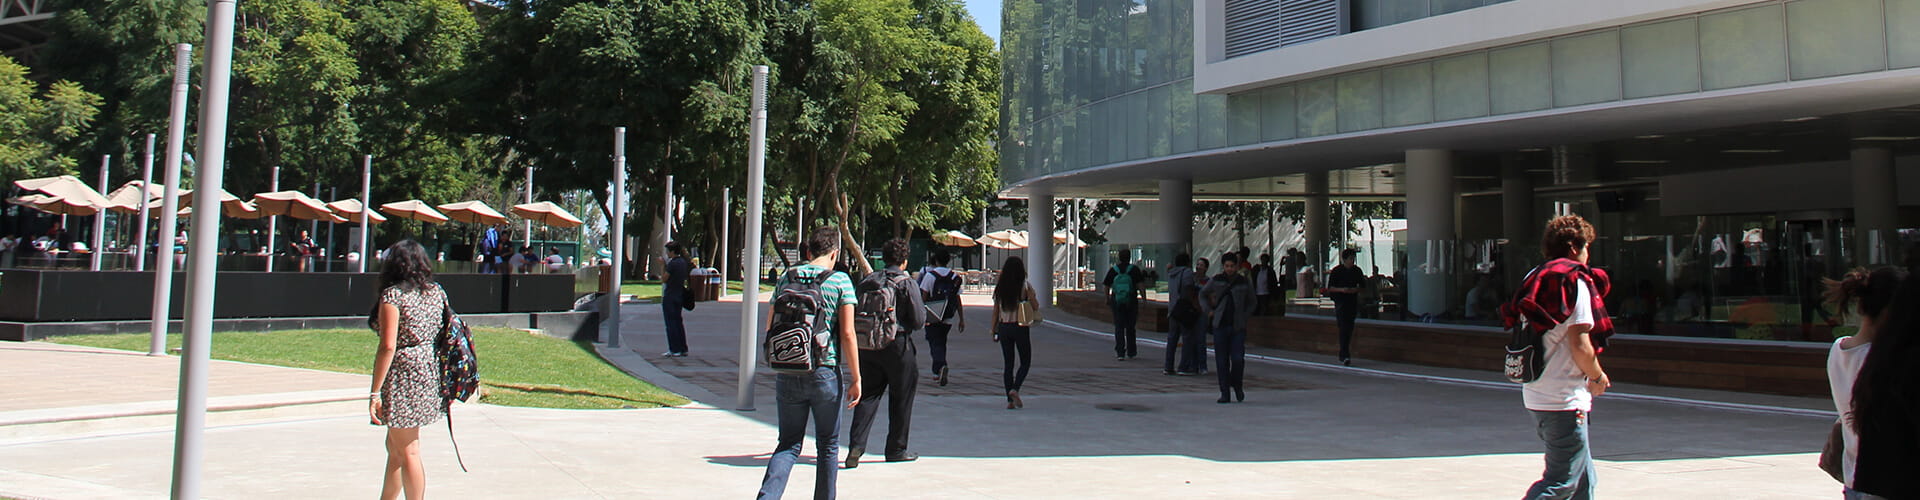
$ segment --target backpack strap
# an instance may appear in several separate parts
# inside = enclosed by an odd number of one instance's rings
[[[446,420],[449,432],[449,438],[456,454],[456,460],[463,472],[468,472],[460,453],[457,442],[454,438],[450,408],[446,410]]]

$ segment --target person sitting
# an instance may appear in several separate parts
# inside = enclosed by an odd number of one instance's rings
[[[544,259],[549,272],[554,273],[564,272],[566,267],[566,260],[560,253],[559,248],[550,248],[550,255]]]

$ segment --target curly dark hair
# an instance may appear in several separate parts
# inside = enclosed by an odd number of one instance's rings
[[[1592,225],[1579,215],[1566,215],[1553,218],[1546,224],[1542,242],[1542,252],[1547,259],[1571,258],[1582,248],[1596,239],[1596,232]]]
[[[399,286],[404,290],[418,290],[434,285],[432,266],[423,247],[413,239],[405,239],[388,247],[379,276],[377,293],[384,293],[388,288]],[[379,328],[378,321],[379,303],[377,297],[369,318],[369,326],[377,330]]]
[[[909,258],[910,248],[909,244],[905,239],[895,238],[885,242],[882,246],[881,250],[883,261],[887,266],[904,266]]]

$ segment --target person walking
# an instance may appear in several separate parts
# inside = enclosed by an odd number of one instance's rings
[[[1887,320],[1878,327],[1853,386],[1848,415],[1851,429],[1859,435],[1854,443],[1859,447],[1853,469],[1851,486],[1844,492],[1848,500],[1920,499],[1920,486],[1911,479],[1914,464],[1920,463],[1920,366],[1911,361],[1920,357],[1920,279],[1903,279],[1891,301]]]
[[[966,278],[947,266],[952,257],[944,250],[937,250],[932,253],[929,264],[932,266],[921,271],[919,286],[923,293],[923,303],[926,307],[927,322],[925,330],[930,352],[931,366],[937,385],[946,386],[950,381],[947,354],[948,336],[957,322],[961,334],[966,330],[965,316],[962,312],[961,291],[966,283]]]
[[[1328,272],[1326,294],[1335,302],[1339,344],[1338,362],[1351,367],[1351,342],[1355,323],[1358,313],[1360,296],[1366,281],[1365,273],[1355,264],[1357,249],[1346,249],[1341,251],[1340,264]]]
[[[1191,255],[1182,252],[1175,257],[1173,265],[1167,272],[1168,295],[1169,333],[1164,354],[1163,375],[1192,375],[1195,371],[1193,358],[1187,351],[1195,345],[1190,341],[1185,341],[1191,330],[1198,328],[1202,314],[1197,295],[1198,288],[1191,265]]]
[[[1842,280],[1823,279],[1825,300],[1843,314],[1855,317],[1857,328],[1855,335],[1838,338],[1831,346],[1827,360],[1827,370],[1833,402],[1841,417],[1835,422],[1841,431],[1843,452],[1840,462],[1844,492],[1853,492],[1854,474],[1860,443],[1858,432],[1853,425],[1849,425],[1855,384],[1878,332],[1878,328],[1888,316],[1888,307],[1906,273],[1894,268],[1886,267],[1870,271],[1858,269],[1846,274]]]
[[[1008,409],[1020,409],[1025,405],[1018,394],[1031,367],[1031,349],[1030,324],[1023,324],[1020,310],[1023,303],[1038,305],[1034,292],[1028,284],[1025,265],[1020,257],[1009,257],[1003,264],[1000,277],[993,292],[993,306],[990,321],[1003,355],[1003,381],[1008,401]]]
[[[1200,314],[1187,331],[1183,341],[1185,354],[1192,364],[1193,374],[1204,375],[1210,372],[1207,346],[1208,342],[1207,338],[1211,330],[1211,315],[1205,306],[1200,305]],[[1194,282],[1195,300],[1199,300],[1199,290],[1203,290],[1211,282],[1210,261],[1203,257],[1195,260],[1195,266],[1191,275]]]
[[[379,336],[372,372],[373,387],[370,393],[369,410],[370,423],[387,427],[386,441],[387,459],[383,470],[381,499],[399,499],[403,491],[409,500],[423,499],[425,492],[425,471],[420,452],[419,429],[436,422],[446,414],[448,402],[441,397],[440,369],[435,356],[435,341],[444,328],[448,303],[445,290],[434,281],[431,264],[424,248],[410,238],[396,243],[387,252],[379,278],[379,295],[368,324]]]
[[[1247,321],[1253,314],[1253,282],[1241,272],[1241,259],[1238,253],[1228,252],[1221,257],[1221,273],[1213,277],[1200,293],[1204,306],[1212,315],[1209,325],[1213,331],[1216,363],[1216,374],[1221,395],[1217,402],[1223,404],[1244,400],[1244,348]]]
[[[313,241],[308,230],[300,230],[297,237],[288,242],[288,254],[296,260],[296,271],[303,272],[308,270],[313,258],[317,253],[318,247]]]
[[[869,433],[880,408],[879,401],[883,396],[889,399],[887,410],[889,424],[884,456],[887,462],[912,462],[919,456],[909,450],[909,431],[918,382],[917,350],[910,335],[927,322],[921,287],[904,270],[911,248],[905,240],[896,238],[883,243],[881,251],[885,268],[864,278],[856,288],[863,295],[871,297],[874,292],[895,295],[894,324],[881,326],[896,329],[894,340],[877,349],[860,349],[864,397],[855,409],[850,429],[849,450],[844,467],[856,468],[865,452]],[[856,332],[862,335],[873,335],[869,332]]]
[[[1543,365],[1537,379],[1522,386],[1523,404],[1534,417],[1536,433],[1546,447],[1544,472],[1526,493],[1525,499],[1593,498],[1598,477],[1588,440],[1593,398],[1604,394],[1611,384],[1598,359],[1614,329],[1602,300],[1611,289],[1606,273],[1587,267],[1596,230],[1578,215],[1566,215],[1547,222],[1541,249],[1549,261],[1533,271],[1520,289],[1523,295],[1502,309],[1506,324],[1543,332],[1541,339]]]
[[[691,308],[692,299],[689,294],[687,281],[691,270],[691,263],[686,257],[686,250],[683,243],[676,241],[669,241],[666,246],[669,257],[665,265],[666,276],[662,286],[662,298],[661,305],[664,318],[668,349],[662,357],[685,357],[689,351],[684,323],[683,313]]]
[[[1144,274],[1138,267],[1131,264],[1129,252],[1122,251],[1118,256],[1118,263],[1110,268],[1103,281],[1114,323],[1116,359],[1123,361],[1137,356],[1137,324],[1140,301],[1144,299],[1146,279]]]
[[[809,374],[777,373],[775,387],[777,405],[778,443],[769,461],[757,498],[779,500],[784,494],[792,468],[799,458],[809,420],[815,423],[816,461],[815,500],[831,500],[837,496],[838,428],[843,389],[847,408],[857,407],[862,396],[859,350],[847,348],[856,344],[852,318],[858,301],[852,281],[846,274],[832,270],[839,257],[841,234],[836,227],[821,227],[812,233],[803,249],[809,261],[788,270],[777,281],[776,290],[784,289],[790,282],[816,283],[825,309],[818,323],[826,326],[835,340],[826,344],[820,367]],[[839,366],[846,366],[850,381],[842,383]],[[763,323],[771,326],[773,319],[770,307]]]

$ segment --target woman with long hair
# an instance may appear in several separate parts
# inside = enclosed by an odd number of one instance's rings
[[[1036,302],[1033,291],[1027,283],[1027,273],[1023,261],[1018,257],[1009,257],[1002,267],[1001,274],[993,293],[993,305],[991,322],[994,334],[999,340],[1004,362],[1003,381],[1007,393],[1008,409],[1018,409],[1024,406],[1019,396],[1019,392],[1031,366],[1031,350],[1030,327],[1019,323],[1018,310],[1023,302]],[[1015,367],[1016,355],[1019,365]]]
[[[1878,328],[1887,318],[1888,307],[1906,273],[1890,266],[1869,271],[1863,268],[1851,271],[1840,280],[1824,279],[1826,301],[1846,315],[1856,319],[1858,329],[1854,335],[1837,339],[1830,348],[1827,365],[1831,394],[1841,418],[1844,453],[1841,458],[1842,482],[1847,489],[1853,488],[1853,476],[1859,444],[1859,436],[1852,426],[1845,425],[1853,405],[1853,388],[1878,332]]]
[[[1912,480],[1913,464],[1920,463],[1920,364],[1912,361],[1920,356],[1920,280],[1903,279],[1887,307],[1887,318],[1879,325],[1851,390],[1850,411],[1843,414],[1850,429],[1857,433],[1857,452],[1845,496],[1850,500],[1900,499],[1920,498],[1920,484]]]
[[[373,369],[374,386],[370,394],[369,416],[372,424],[387,426],[386,448],[388,455],[383,474],[382,499],[398,499],[403,489],[407,498],[412,500],[424,498],[425,474],[419,450],[419,428],[435,423],[446,413],[446,403],[439,395],[440,375],[433,344],[444,327],[447,300],[444,289],[433,280],[431,264],[423,247],[411,239],[400,241],[389,248],[385,255],[379,281],[379,297],[369,321],[379,338]]]

